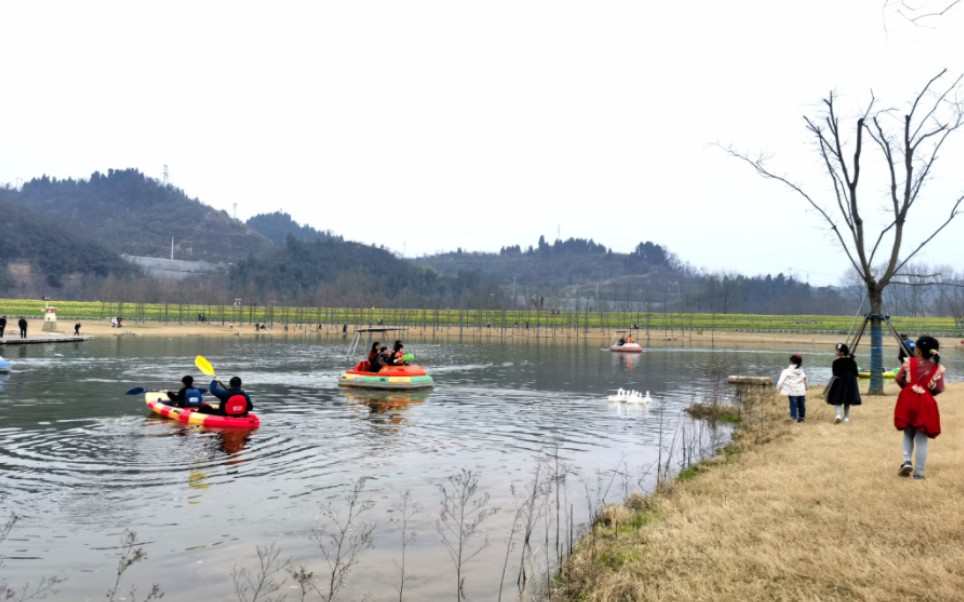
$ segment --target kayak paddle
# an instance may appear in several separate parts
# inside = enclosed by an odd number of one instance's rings
[[[201,372],[210,377],[221,385],[221,387],[224,387],[223,383],[217,378],[214,367],[205,357],[198,355],[195,360],[195,365]]]
[[[125,393],[128,395],[140,395],[152,391],[143,387],[135,387],[130,389]],[[207,388],[197,388],[202,394],[207,392]]]
[[[215,380],[218,380],[213,366],[204,356],[198,355],[195,360],[195,365],[201,372]]]

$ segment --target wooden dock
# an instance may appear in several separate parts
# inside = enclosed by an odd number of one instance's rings
[[[44,335],[38,336],[29,336],[26,338],[20,338],[19,335],[15,337],[8,337],[0,338],[0,345],[44,344],[51,343],[59,343],[82,342],[94,338],[91,336],[48,336]]]

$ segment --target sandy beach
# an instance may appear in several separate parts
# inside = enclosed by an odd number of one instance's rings
[[[286,331],[282,325],[275,324],[264,330],[256,330],[252,324],[223,324],[212,322],[125,322],[122,327],[114,329],[107,319],[99,321],[81,321],[80,336],[99,337],[144,336],[153,337],[206,336],[275,336],[280,337],[309,336],[342,337],[342,325],[309,325],[291,324]],[[681,343],[691,345],[708,345],[727,343],[739,345],[753,345],[765,341],[770,345],[777,344],[783,346],[825,344],[829,346],[846,340],[846,336],[838,334],[788,333],[768,333],[716,330],[660,330],[640,330],[634,334],[634,339],[644,345],[649,344]],[[513,328],[504,330],[473,327],[433,327],[406,327],[404,333],[406,339],[414,342],[430,338],[487,337],[517,339],[541,339],[552,341],[588,340],[603,345],[613,344],[615,336],[611,329],[593,329],[587,332],[574,333],[562,330]],[[42,333],[36,320],[29,331],[33,337],[45,334],[68,336],[73,335],[73,323],[59,322],[56,333]],[[348,336],[353,335],[355,328],[366,328],[369,324],[347,325]],[[885,347],[897,348],[896,342],[885,338]],[[869,342],[869,336],[865,335],[865,342]]]

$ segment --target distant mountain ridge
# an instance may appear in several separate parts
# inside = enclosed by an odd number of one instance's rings
[[[130,169],[94,173],[89,180],[57,180],[45,176],[28,181],[21,189],[0,188],[9,227],[17,234],[0,241],[0,284],[16,296],[52,295],[60,298],[163,299],[182,302],[186,288],[169,284],[176,278],[190,285],[190,299],[198,302],[242,298],[252,302],[321,305],[463,308],[521,307],[573,311],[690,311],[768,313],[849,312],[852,304],[831,288],[818,289],[782,276],[748,277],[735,274],[698,274],[659,244],[641,241],[631,253],[618,253],[592,240],[571,238],[550,243],[541,236],[536,246],[505,246],[498,254],[458,250],[412,260],[400,258],[387,249],[345,240],[332,232],[297,224],[285,211],[256,215],[245,224],[186,195],[182,191]]]
[[[71,229],[115,252],[138,256],[169,257],[172,241],[175,259],[230,263],[267,249],[272,245],[266,238],[229,216],[185,195],[182,190],[146,177],[135,169],[111,170],[105,175],[95,171],[89,180],[57,180],[45,176],[26,182],[20,191],[12,191],[8,199],[34,212],[68,225]]]

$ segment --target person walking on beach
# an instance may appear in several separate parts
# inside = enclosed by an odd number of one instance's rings
[[[806,413],[806,400],[807,378],[802,368],[802,355],[794,354],[789,357],[790,365],[782,371],[777,383],[780,394],[788,396],[789,404],[790,419],[799,423],[804,422]]]
[[[5,329],[6,328],[7,320],[5,315],[1,316],[0,317],[0,338],[3,338]]]
[[[827,390],[826,401],[835,407],[835,413],[834,424],[850,421],[850,407],[862,404],[858,386],[858,370],[857,365],[847,345],[839,342],[835,347],[835,352],[837,356],[832,365],[832,378]]]
[[[934,397],[944,390],[944,366],[940,365],[939,343],[934,337],[922,336],[916,341],[913,357],[909,357],[901,366],[895,378],[896,384],[901,388],[894,410],[894,424],[896,429],[903,431],[903,461],[898,472],[899,476],[908,477],[912,472],[915,479],[923,479],[928,450],[928,439],[937,437],[941,433],[939,409]],[[916,445],[916,456],[912,462]]]
[[[20,332],[20,338],[27,338],[27,332],[28,324],[25,318],[21,316],[18,321]]]

